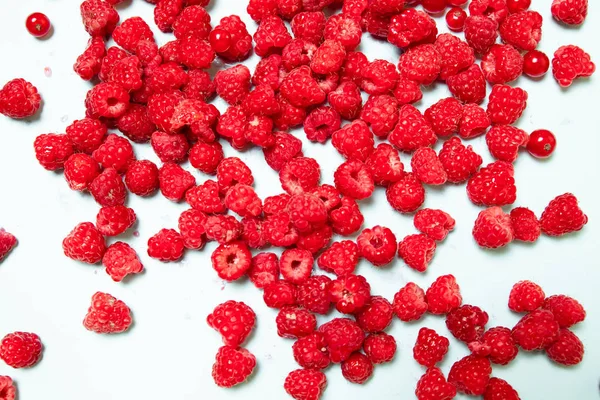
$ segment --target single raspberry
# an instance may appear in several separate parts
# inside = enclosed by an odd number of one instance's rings
[[[282,64],[286,72],[289,72],[298,67],[305,65],[307,66],[311,64],[311,61],[314,57],[317,47],[315,44],[301,39],[293,39],[283,48],[281,58]]]
[[[328,288],[329,296],[332,303],[335,303],[336,308],[339,312],[347,314],[352,314],[360,311],[366,305],[370,298],[370,285],[363,276],[359,275],[348,274],[332,281]]]
[[[364,331],[373,333],[385,330],[391,323],[393,315],[393,309],[388,300],[380,296],[373,296],[364,307],[356,315],[357,322]]]
[[[221,244],[224,244],[232,242],[238,239],[242,232],[243,227],[237,219],[230,215],[209,215],[204,223],[205,230],[208,240],[214,240]]]
[[[201,249],[204,245],[207,239],[205,233],[205,223],[207,218],[205,214],[200,211],[191,209],[182,212],[178,221],[178,228],[183,239],[185,247],[189,249]]]
[[[256,365],[256,357],[244,348],[229,346],[223,346],[218,351],[215,358],[215,362],[212,369],[212,375],[215,382],[219,387],[228,388],[238,385],[246,381],[252,373]]]
[[[325,101],[326,95],[315,78],[314,78],[310,69],[308,66],[301,66],[290,72],[283,80],[280,87],[281,93],[284,98],[289,101],[292,105],[305,108],[311,106],[319,104]]]
[[[291,196],[286,193],[282,193],[278,195],[270,196],[265,198],[263,204],[263,211],[266,217],[267,216],[281,213],[286,211],[287,204],[290,200]]]
[[[0,114],[15,119],[21,119],[29,117],[35,114],[39,109],[41,105],[41,97],[38,93],[37,88],[24,79],[18,78],[10,81],[4,85],[0,91]]]
[[[71,189],[81,191],[86,190],[94,179],[99,175],[100,169],[98,163],[89,156],[81,153],[75,153],[66,160],[64,166],[64,174],[68,184]]]
[[[537,12],[528,10],[509,15],[500,25],[499,30],[501,38],[504,42],[511,45],[520,50],[529,51],[536,48],[542,36],[542,27],[543,17]]]
[[[17,244],[17,240],[15,236],[1,228],[0,229],[0,261],[2,261],[7,255]]]
[[[328,212],[329,212],[338,207],[341,203],[341,195],[339,191],[333,186],[328,184],[323,184],[312,189],[309,193],[316,195],[324,204]]]
[[[517,240],[529,242],[535,242],[539,237],[541,233],[541,227],[539,221],[533,212],[533,211],[523,207],[514,208],[510,213],[511,221],[515,238]]]
[[[0,398],[3,400],[15,400],[17,391],[15,386],[11,378],[7,376],[0,376]]]
[[[365,164],[371,173],[375,184],[384,187],[399,181],[404,176],[404,167],[401,161],[397,150],[393,147],[385,143],[380,143],[367,159]]]
[[[242,219],[242,232],[241,236],[243,241],[251,248],[259,249],[265,247],[268,243],[263,227],[264,218],[258,217],[247,217]]]
[[[492,84],[503,84],[516,80],[523,72],[523,68],[524,60],[519,51],[509,44],[504,45],[496,44],[491,47],[489,52],[484,56],[481,62],[481,67],[484,75],[487,81]]]
[[[187,80],[183,87],[183,92],[188,99],[195,99],[205,101],[211,100],[216,90],[215,85],[210,76],[206,71],[200,70],[191,70],[187,72]]]
[[[436,244],[434,240],[423,234],[407,235],[398,245],[398,256],[411,268],[419,272],[425,272],[429,263],[435,254]]]
[[[526,146],[529,139],[529,135],[521,129],[508,125],[494,125],[486,135],[486,142],[492,156],[502,161],[513,163],[518,156],[520,148]],[[488,105],[488,114],[490,108],[495,106],[490,102]],[[500,115],[503,113],[501,112],[496,115]]]
[[[339,71],[343,64],[346,56],[346,52],[340,41],[327,39],[315,50],[310,62],[310,67],[313,72],[319,74],[323,74],[323,75]]]
[[[458,132],[460,122],[463,116],[463,106],[459,101],[451,97],[442,99],[427,109],[424,114],[425,118],[429,123],[434,131],[439,136],[447,136]]]
[[[174,130],[172,127],[171,120],[177,106],[184,98],[183,92],[178,91],[171,91],[173,92],[154,94],[149,98],[147,111],[151,121],[156,125],[158,129],[171,134]]]
[[[464,28],[465,38],[466,42],[474,49],[476,53],[485,54],[489,51],[496,42],[498,35],[498,22],[492,19],[482,15],[472,15],[466,19]]]
[[[331,284],[331,279],[323,275],[316,275],[308,278],[305,282],[298,286],[297,296],[298,304],[311,312],[321,314],[327,314],[330,309],[329,287]]]
[[[253,38],[255,43],[255,53],[261,57],[265,57],[271,53],[276,53],[292,40],[291,36],[282,20],[278,16],[270,15],[262,18]]]
[[[109,207],[119,205],[123,205],[126,199],[127,191],[121,177],[114,168],[107,168],[94,179],[90,184],[88,189],[98,204],[103,207]]]
[[[221,279],[228,281],[234,281],[242,277],[247,272],[251,265],[251,260],[252,256],[246,244],[239,241],[234,241],[220,244],[212,254],[211,259],[213,268]]]
[[[109,73],[107,78],[107,82],[116,84],[127,91],[134,91],[140,89],[143,85],[142,76],[143,70],[139,58],[136,56],[129,56],[118,61],[114,64]],[[154,88],[150,87],[148,88],[151,90]]]
[[[334,243],[320,255],[317,261],[319,267],[325,271],[334,273],[339,276],[342,276],[353,272],[359,260],[359,254],[357,245],[353,241],[347,240]]]
[[[150,40],[143,40],[137,43],[136,48],[134,52],[138,58],[147,75],[151,75],[153,70],[157,67],[163,62],[162,58],[159,53],[158,45],[154,41]]]
[[[398,102],[393,96],[385,95],[375,95],[369,97],[360,114],[360,118],[368,124],[375,135],[384,139],[388,134],[394,128],[398,121]]]
[[[377,225],[372,228],[364,229],[357,238],[358,249],[362,257],[363,257],[376,266],[383,266],[389,264],[395,257],[397,247],[396,238],[392,231],[388,228]]]
[[[465,104],[463,107],[463,115],[459,124],[459,131],[458,133],[462,138],[467,139],[472,138],[484,133],[491,124],[490,118],[485,110],[477,104]]]
[[[325,374],[319,371],[308,369],[299,369],[289,373],[286,378],[284,384],[284,388],[289,395],[296,400],[318,400],[321,396],[327,384],[327,379]]]
[[[135,158],[132,146],[128,139],[119,136],[115,134],[111,134],[106,137],[104,142],[93,152],[92,157],[104,168],[114,168],[117,172],[122,173],[126,172],[130,164]]]
[[[518,281],[512,288],[509,296],[508,305],[509,309],[515,312],[530,312],[539,308],[544,304],[545,294],[541,287],[535,283],[530,281]]]
[[[452,400],[456,395],[457,390],[455,386],[447,381],[442,372],[439,368],[434,367],[428,369],[422,377],[418,380],[415,393],[418,400]]]
[[[369,6],[368,0],[349,0],[343,2],[342,9],[342,14],[346,15],[359,21],[360,21],[362,15]]]
[[[310,251],[313,255],[317,253],[326,247],[329,243],[333,234],[332,228],[327,225],[325,225],[309,233],[300,233],[296,245],[300,249]]]
[[[397,348],[396,341],[394,337],[383,332],[373,333],[364,338],[363,349],[370,361],[374,364],[380,364],[390,362],[394,358]]]
[[[91,304],[83,322],[84,327],[90,331],[101,334],[111,334],[120,333],[128,330],[132,323],[132,318],[130,308],[122,301],[117,299],[108,293],[96,292],[92,297]]]
[[[250,186],[254,183],[254,179],[251,171],[248,167],[242,160],[236,157],[229,157],[223,159],[217,168],[217,178],[219,186],[219,190],[223,193],[225,193],[234,186],[238,184],[242,184]]]
[[[329,215],[330,223],[335,233],[345,236],[348,236],[358,231],[364,221],[364,217],[361,212],[359,207],[355,200],[349,197],[343,196],[340,205],[331,210]]]
[[[184,197],[187,190],[195,186],[196,182],[194,176],[177,164],[171,163],[165,163],[159,170],[159,187],[162,194],[168,199],[175,202],[181,201]]]
[[[163,262],[177,261],[183,256],[184,246],[183,238],[180,233],[173,229],[165,229],[163,228],[148,240],[148,249],[147,251],[149,256]]]
[[[346,60],[340,71],[340,78],[341,82],[350,81],[354,82],[357,86],[361,86],[364,71],[368,68],[370,63],[365,55],[361,52],[348,52],[346,58]]]
[[[138,257],[137,253],[126,243],[118,241],[109,246],[103,256],[102,262],[106,269],[107,274],[116,282],[121,282],[128,274],[136,274],[142,272],[143,266]]]
[[[502,161],[496,161],[482,168],[470,178],[467,184],[467,193],[469,198],[474,204],[488,206],[502,206],[514,203],[516,199],[516,189],[514,177],[514,169],[512,164]]]
[[[280,109],[280,105],[275,96],[274,90],[270,86],[264,85],[255,87],[244,99],[242,105],[247,114],[252,115],[271,115],[279,113]]]
[[[177,39],[183,39],[187,37],[192,37],[200,39],[207,39],[211,30],[211,27],[210,23],[211,19],[209,14],[204,7],[197,5],[192,5],[184,8],[174,21],[172,26],[174,34]]]
[[[243,344],[255,326],[256,316],[253,310],[243,302],[230,300],[216,306],[212,313],[207,316],[207,324],[221,334],[223,342],[226,346],[230,346],[237,347]]]
[[[188,36],[179,40],[177,60],[185,66],[191,69],[209,69],[216,56],[210,45],[206,40],[198,38],[194,36]]]
[[[357,85],[350,81],[343,82],[333,91],[328,94],[328,100],[331,105],[344,119],[351,120],[358,118],[362,108],[362,99],[360,94],[360,90]]]
[[[270,86],[273,90],[277,90],[279,87],[281,79],[280,72],[282,68],[282,57],[277,54],[272,54],[260,60],[256,67],[252,76],[252,82],[255,86],[264,85]]]
[[[446,337],[439,335],[435,330],[424,327],[420,329],[413,350],[413,357],[418,363],[430,369],[443,360],[449,348],[449,341]]]
[[[127,111],[117,120],[117,127],[124,135],[132,141],[138,143],[143,143],[148,141],[156,128],[150,119],[146,107],[138,104],[131,104]]]
[[[298,13],[294,16],[291,22],[291,27],[294,37],[298,39],[302,39],[312,43],[318,45],[322,42],[324,29],[327,19],[325,15],[322,11],[317,11],[311,12],[306,11]]]
[[[88,42],[87,46],[83,53],[77,57],[75,64],[73,66],[73,70],[83,79],[88,81],[95,77],[100,71],[103,57],[105,56],[106,52],[104,40],[100,37],[92,37]]]
[[[276,214],[270,215],[266,218],[263,224],[263,228],[264,234],[268,242],[275,246],[280,246],[287,247],[296,244],[299,238],[299,233],[293,226],[289,214],[286,212],[281,212]]]
[[[336,318],[318,327],[318,331],[324,334],[331,361],[335,363],[339,363],[348,359],[352,353],[359,350],[362,346],[365,336],[364,332],[360,328],[355,322],[347,318]]]
[[[541,350],[549,346],[557,340],[559,335],[559,324],[555,319],[553,313],[547,310],[535,310],[522,318],[515,326],[512,331],[512,337],[515,343],[520,346],[523,350],[528,351]]]
[[[422,99],[423,95],[421,88],[419,84],[411,80],[404,77],[400,76],[397,82],[396,88],[395,88],[393,93],[399,104],[399,105],[410,104],[416,103]]]
[[[150,28],[144,20],[140,17],[132,17],[123,21],[118,27],[114,29],[113,38],[117,44],[127,51],[133,53],[135,53],[138,43],[145,40],[154,41],[154,37]]]
[[[434,45],[441,57],[441,68],[439,78],[444,80],[461,72],[474,64],[475,60],[474,50],[465,42],[453,34],[445,33],[439,35],[435,41]]]
[[[270,284],[278,280],[279,276],[279,261],[277,256],[273,253],[264,252],[266,253],[260,253],[253,257],[251,261],[251,266],[248,271],[248,275],[253,284],[259,289],[263,289]]]
[[[487,112],[493,124],[512,124],[518,120],[525,109],[528,96],[526,91],[519,88],[515,88],[505,85],[494,85],[489,97],[489,102],[487,108]]]
[[[275,281],[264,287],[263,298],[266,305],[271,308],[281,308],[285,306],[289,306],[296,305],[296,294],[297,290],[295,285],[285,281]]]
[[[332,40],[337,42],[342,45],[345,50],[349,52],[355,50],[361,42],[362,30],[359,22],[355,19],[342,14],[335,14],[328,18],[324,28],[323,34],[325,41]]]
[[[424,290],[414,283],[409,282],[395,294],[393,301],[393,308],[396,315],[400,320],[406,322],[419,320],[427,310],[428,306]]]
[[[160,0],[154,9],[154,21],[159,29],[163,32],[167,33],[172,31],[172,25],[176,18],[182,10],[184,4],[184,0]]]
[[[519,400],[520,398],[516,390],[512,386],[502,379],[493,377],[489,381],[483,397],[484,400]]]
[[[292,345],[294,358],[299,365],[304,368],[316,370],[325,369],[330,363],[324,335],[320,332],[313,332],[300,338]]]
[[[276,15],[278,10],[277,0],[250,0],[247,7],[247,11],[250,16],[254,21],[259,22],[263,18],[269,15]]]
[[[161,93],[181,89],[188,81],[188,76],[184,69],[178,64],[174,62],[168,62],[163,64],[162,64],[153,69],[151,75],[147,78],[146,83],[149,89],[154,93]]]
[[[413,223],[417,229],[428,237],[436,241],[443,241],[451,230],[453,230],[455,225],[455,220],[448,214],[441,210],[433,209],[421,209],[415,214]]]
[[[518,348],[513,340],[510,329],[503,327],[494,327],[485,332],[479,341],[468,343],[469,348],[475,355],[488,357],[493,364],[506,365],[512,361],[518,354]]]
[[[315,316],[305,309],[297,307],[284,307],[279,312],[276,318],[277,330],[279,336],[285,338],[300,338],[309,335],[315,331],[317,323]]]
[[[306,117],[307,112],[304,108],[293,105],[284,97],[279,92],[276,96],[280,106],[280,112],[273,117],[273,121],[276,128],[282,130],[287,130],[294,127],[298,127],[302,125]]]
[[[74,152],[74,147],[72,142],[67,135],[61,134],[42,134],[37,136],[34,142],[34,149],[36,154],[36,158],[42,167],[50,171],[55,171],[63,168],[66,161]]]
[[[332,144],[346,159],[356,159],[364,162],[372,152],[374,148],[374,141],[372,132],[368,128],[367,124],[360,120],[356,120],[350,124],[346,125],[341,129],[336,131],[332,136]]]
[[[296,229],[302,233],[309,233],[314,230],[321,228],[327,221],[327,211],[323,202],[316,195],[305,193],[301,193],[290,198],[286,206],[286,210],[290,215],[291,221]]]
[[[314,159],[305,157],[297,157],[286,163],[279,172],[279,178],[283,189],[290,194],[298,194],[313,189],[318,185],[320,178],[320,166]]]
[[[302,154],[302,142],[294,136],[285,132],[276,132],[274,136],[275,140],[275,144],[268,148],[263,148],[263,152],[265,160],[270,167],[276,171],[282,170],[283,165],[295,157]]]
[[[346,360],[342,362],[341,367],[342,375],[350,382],[358,384],[363,384],[371,377],[374,368],[373,364],[367,356],[359,352],[355,352]]]
[[[554,54],[552,62],[552,70],[554,78],[556,79],[560,86],[567,87],[571,85],[574,80],[580,77],[590,77],[595,71],[595,65],[590,59],[589,54],[579,47],[572,45],[560,47]]]
[[[287,249],[282,254],[280,258],[280,270],[282,275],[285,280],[294,284],[301,284],[307,281],[311,274],[314,262],[313,257],[310,251],[299,249]]]
[[[432,44],[423,44],[410,48],[400,56],[398,68],[402,76],[420,84],[428,85],[435,81],[441,70],[441,56],[437,51],[436,47]]]
[[[482,15],[500,23],[509,15],[509,11],[506,0],[473,0],[469,5],[469,11],[470,15]]]
[[[271,147],[275,142],[275,138],[272,132],[273,130],[273,121],[269,117],[262,115],[254,115],[249,118],[247,129],[245,133],[245,137],[250,143],[263,148]]]
[[[131,163],[125,175],[125,183],[130,192],[140,196],[147,196],[155,192],[159,186],[159,172],[157,166],[152,162],[148,160],[136,160]]]
[[[75,150],[89,154],[90,154],[100,146],[104,140],[107,132],[106,126],[101,122],[95,119],[85,118],[81,120],[76,120],[66,128],[66,134],[72,143]]]
[[[551,7],[552,16],[558,21],[570,25],[581,25],[587,16],[588,10],[588,0],[554,0]]]
[[[478,64],[472,64],[469,68],[457,74],[447,78],[446,82],[450,91],[454,97],[464,103],[480,103],[486,98],[486,80]]]
[[[344,195],[358,200],[365,199],[371,196],[374,190],[374,182],[369,170],[362,162],[356,159],[350,159],[338,167],[334,174],[334,180],[336,188]]]
[[[514,240],[514,235],[510,217],[507,213],[506,215],[501,208],[496,206],[487,209],[480,212],[474,224],[472,232],[474,238],[478,245],[484,248],[493,249],[504,247]]]
[[[226,39],[224,40],[225,46],[220,48],[217,46],[212,45],[213,35],[210,36],[211,44],[218,55],[228,61],[242,61],[248,57],[252,49],[252,37],[248,32],[245,23],[236,15],[231,15],[221,19],[218,25],[214,28],[213,32],[222,32]]]
[[[410,213],[416,211],[423,203],[425,199],[425,189],[413,173],[407,173],[397,182],[389,186],[386,191],[386,197],[390,205],[396,210],[402,213]]]
[[[387,94],[393,90],[400,77],[395,65],[385,60],[375,60],[375,61],[368,63],[362,70],[360,85],[361,89],[371,95]]]
[[[403,48],[409,47],[412,44],[416,44],[424,42],[428,42],[435,38],[437,34],[437,29],[435,21],[425,12],[412,8],[408,8],[391,18],[387,40],[398,47]]]
[[[561,329],[558,335],[558,339],[551,345],[545,349],[546,353],[550,359],[559,364],[567,366],[570,366],[578,364],[582,361],[584,354],[584,346],[580,339],[572,332],[567,329]]]
[[[246,66],[242,65],[237,65],[228,69],[219,71],[216,73],[214,81],[217,94],[221,97],[228,103],[234,105],[240,103],[249,92],[250,84],[250,72]]]
[[[100,83],[88,91],[85,101],[86,109],[86,115],[92,118],[97,118],[101,117],[110,118],[119,118],[126,112],[129,106],[129,95],[127,91],[120,86],[114,83]]]
[[[489,319],[488,314],[478,307],[469,305],[463,305],[449,312],[446,317],[446,325],[449,331],[459,340],[468,343],[475,341],[480,340],[485,330],[485,326]]]
[[[230,143],[235,149],[242,150],[247,146],[248,142],[245,134],[248,128],[248,116],[241,106],[230,106],[219,119],[216,129],[219,134],[220,135],[230,142]]]
[[[399,122],[390,134],[389,139],[390,143],[397,147],[400,151],[407,152],[411,152],[421,147],[426,147],[434,145],[437,141],[437,137],[427,121],[418,109],[411,105],[403,105],[399,111]]]
[[[406,1],[404,0],[375,0],[370,2],[369,6],[370,10],[378,15],[382,15],[383,16],[388,15],[392,15],[397,14],[402,11],[405,5]]]
[[[422,183],[432,185],[443,185],[447,180],[447,174],[435,151],[428,147],[421,147],[415,151],[411,160],[411,164],[412,172]]]
[[[190,150],[189,153],[190,164],[195,168],[204,173],[209,174],[215,174],[218,166],[224,157],[222,146],[218,142],[212,143],[197,142]]]
[[[439,158],[447,174],[449,182],[456,183],[461,183],[468,179],[477,171],[482,162],[482,158],[474,152],[471,146],[464,146],[459,138],[454,137],[445,142],[439,154]]]
[[[315,142],[325,143],[341,126],[341,117],[337,111],[333,108],[328,106],[320,106],[310,112],[304,122],[304,130],[308,139]]]
[[[236,184],[228,190],[224,200],[227,208],[228,208],[242,217],[256,217],[262,213],[262,203],[251,186],[240,184]]]
[[[462,298],[459,285],[456,282],[454,275],[443,275],[436,279],[427,290],[426,296],[428,307],[428,311],[433,314],[440,315],[446,314],[458,307],[462,304]]]
[[[106,245],[102,235],[91,222],[85,222],[79,224],[67,235],[63,241],[63,248],[65,255],[71,259],[91,264],[94,264],[100,261],[106,249]]]
[[[491,363],[487,358],[469,355],[454,363],[452,366],[448,375],[448,382],[454,384],[459,392],[469,395],[480,396],[485,393],[492,371]]]
[[[586,313],[582,305],[576,300],[568,296],[562,295],[554,295],[545,299],[543,306],[543,308],[552,312],[555,320],[556,320],[561,328],[568,328],[584,320],[586,316]]]
[[[111,34],[119,21],[119,14],[110,3],[100,0],[84,0],[80,6],[80,11],[83,24],[86,31],[92,36],[96,36],[103,37]]]
[[[568,233],[581,230],[588,222],[588,218],[579,207],[577,198],[572,194],[567,193],[558,196],[550,202],[541,215],[540,222],[542,232],[550,236],[561,236]]]
[[[7,364],[13,368],[28,368],[34,366],[41,359],[42,353],[42,343],[38,335],[34,333],[20,332],[16,332],[5,335],[0,344],[0,358]]]

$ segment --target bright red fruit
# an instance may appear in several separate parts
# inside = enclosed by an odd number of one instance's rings
[[[458,32],[462,31],[464,29],[465,21],[467,17],[467,13],[463,9],[459,7],[452,7],[447,13],[445,17],[448,28],[453,31]]]
[[[531,77],[536,78],[543,76],[548,70],[550,66],[550,62],[548,56],[544,53],[538,50],[531,50],[524,55],[523,72],[527,75]]]
[[[26,27],[30,34],[37,38],[47,35],[51,28],[51,24],[49,18],[44,14],[39,12],[35,12],[28,16],[26,20]]]
[[[535,131],[530,134],[528,142],[526,148],[529,153],[535,157],[540,158],[546,158],[550,156],[553,152],[556,146],[556,139],[553,133],[549,131],[544,129],[540,129]]]

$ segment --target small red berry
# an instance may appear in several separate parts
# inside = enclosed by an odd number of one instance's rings
[[[535,131],[531,133],[529,137],[529,141],[526,148],[529,153],[535,157],[540,158],[546,158],[550,156],[553,152],[556,146],[556,139],[553,133],[549,131],[544,129],[540,129]]]
[[[507,0],[506,2],[506,6],[507,6],[510,13],[516,13],[527,10],[530,6],[531,4],[531,0]]]
[[[34,36],[39,38],[47,35],[51,28],[51,24],[49,18],[44,14],[39,12],[35,12],[28,16],[26,20],[26,27],[30,34]]]
[[[464,29],[465,21],[467,17],[467,13],[463,9],[459,7],[452,7],[447,13],[445,17],[448,28],[453,31],[458,32],[462,31]]]
[[[550,62],[548,56],[544,53],[538,50],[531,50],[524,55],[523,72],[527,75],[534,78],[538,78],[544,75],[549,70]]]
[[[212,48],[215,52],[219,53],[227,51],[231,45],[231,35],[226,30],[222,29],[214,29],[209,36],[209,41]]]

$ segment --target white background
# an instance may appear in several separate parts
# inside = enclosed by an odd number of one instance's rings
[[[69,190],[61,174],[45,171],[35,160],[32,144],[38,133],[63,132],[68,123],[84,116],[83,98],[90,86],[72,72],[72,63],[86,45],[87,36],[80,23],[78,0],[2,1],[0,24],[1,83],[20,76],[34,83],[44,97],[42,116],[30,122],[14,121],[0,116],[0,224],[19,238],[19,245],[0,266],[0,336],[16,330],[38,332],[45,346],[43,360],[34,368],[16,371],[1,363],[0,374],[12,376],[18,383],[20,399],[102,400],[159,399],[286,399],[282,380],[296,365],[292,357],[291,341],[277,337],[274,319],[276,312],[265,307],[260,292],[247,280],[225,285],[211,269],[210,254],[215,247],[212,243],[201,252],[188,252],[181,263],[163,264],[146,256],[146,240],[162,227],[176,227],[178,214],[186,208],[184,204],[175,204],[158,195],[148,200],[130,195],[128,203],[138,214],[139,238],[129,234],[124,238],[138,251],[147,271],[125,283],[114,283],[100,266],[83,265],[63,256],[61,241],[78,222],[95,220],[98,207],[90,196]],[[510,287],[521,278],[539,282],[548,294],[566,293],[580,300],[588,310],[587,320],[573,329],[586,345],[586,359],[574,368],[562,368],[550,362],[544,354],[521,353],[508,367],[494,367],[494,375],[508,380],[519,392],[522,399],[598,399],[600,371],[600,305],[597,294],[600,275],[597,248],[600,238],[599,213],[600,81],[597,76],[562,90],[549,74],[539,82],[522,77],[515,83],[529,91],[529,105],[518,125],[529,132],[539,127],[555,131],[559,146],[550,161],[535,160],[523,151],[515,165],[518,196],[515,206],[528,206],[539,214],[552,198],[565,192],[575,192],[590,221],[582,232],[558,239],[543,237],[533,245],[514,243],[504,250],[492,252],[479,249],[471,238],[472,224],[480,210],[469,202],[463,185],[427,190],[426,207],[445,209],[458,220],[456,230],[441,244],[427,273],[418,274],[398,260],[381,271],[362,261],[356,272],[367,276],[374,293],[392,299],[395,292],[411,280],[425,288],[439,275],[451,273],[457,277],[465,303],[480,306],[490,314],[489,327],[500,325],[512,327],[520,318],[506,308]],[[442,318],[429,315],[417,323],[408,325],[395,319],[389,331],[400,344],[394,362],[376,367],[373,378],[363,387],[344,381],[337,365],[327,371],[329,384],[323,399],[411,399],[423,369],[412,359],[412,348],[419,328],[426,325],[449,337]],[[215,305],[228,299],[245,300],[258,314],[258,324],[246,347],[257,356],[258,366],[251,381],[232,390],[218,389],[209,374],[220,342],[219,335],[207,326],[205,318]],[[593,0],[587,21],[579,30],[561,27],[551,19],[550,0],[533,0],[533,5],[546,19],[540,49],[550,55],[561,45],[575,43],[587,50],[596,61],[600,61],[600,15]],[[86,331],[81,324],[93,292],[106,291],[125,301],[133,310],[135,323],[129,333],[106,337]],[[361,204],[366,226],[387,224],[399,238],[415,232],[411,217],[392,211],[380,187],[371,199]],[[262,198],[281,192],[276,174],[265,165],[261,152],[255,149],[239,154],[225,144],[226,155],[238,155],[252,167],[257,192]],[[342,161],[331,145],[308,144],[302,131],[296,131],[304,143],[304,154],[316,158],[322,166],[322,182],[332,183],[333,170]],[[48,40],[36,40],[25,31],[24,20],[33,11],[44,11],[53,21],[55,32]],[[241,15],[252,33],[256,26],[245,13],[246,0],[213,0],[210,10],[214,22],[233,12]],[[364,37],[360,48],[370,59],[381,58],[397,63],[398,52],[393,46]],[[156,33],[151,6],[140,0],[119,8],[121,18],[142,15]],[[441,366],[446,374],[454,361],[468,353],[464,345],[451,339],[451,350]],[[419,106],[422,111],[449,92],[443,84],[427,90]],[[136,145],[136,157],[158,161],[149,145]],[[491,159],[482,137],[470,142],[488,163]],[[161,45],[173,36],[160,34],[156,37]],[[441,31],[446,30],[443,18],[437,19]],[[258,60],[254,57],[246,62],[252,68]],[[52,69],[52,77],[45,76],[44,67]],[[199,183],[207,178],[195,172]]]

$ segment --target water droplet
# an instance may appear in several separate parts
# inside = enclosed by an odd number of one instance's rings
[[[52,69],[49,67],[44,67],[44,75],[47,77],[51,77],[52,75]]]
[[[65,122],[68,120],[68,115],[63,115],[60,119],[60,121],[64,123]]]
[[[138,232],[137,230],[133,232],[133,236],[135,237],[139,237],[140,235],[139,230]]]

